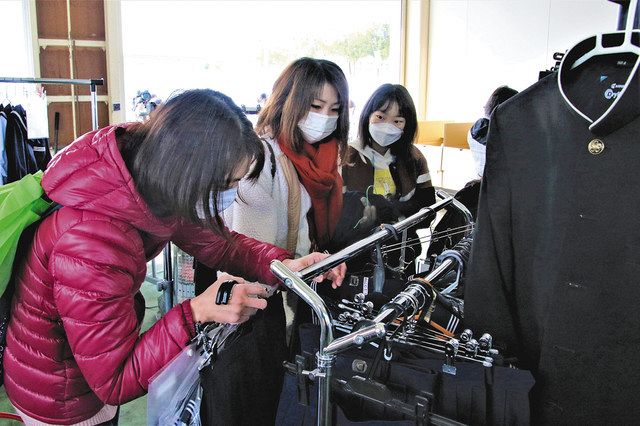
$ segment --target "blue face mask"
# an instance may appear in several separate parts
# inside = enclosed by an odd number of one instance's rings
[[[238,189],[237,187],[233,188],[230,188],[226,190],[219,192],[217,202],[220,213],[225,210],[232,205],[235,200],[237,195]],[[211,210],[213,210],[213,206],[211,206]]]
[[[229,189],[222,191],[218,193],[217,203],[219,211],[218,210],[219,214],[232,205],[236,198],[238,190],[237,188],[229,188]],[[205,219],[204,211],[203,210],[202,205],[199,201],[195,209],[199,218],[203,220]],[[214,212],[213,197],[211,197],[210,202],[210,208],[211,212]]]

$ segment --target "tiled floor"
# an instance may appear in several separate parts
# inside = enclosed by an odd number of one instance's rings
[[[121,407],[119,425],[124,426],[142,426],[146,425],[146,396],[125,404]],[[146,331],[156,320],[157,306],[157,299],[160,294],[156,289],[155,285],[145,282],[142,286],[141,290],[145,298],[147,307],[142,328],[142,332]],[[13,408],[7,398],[3,388],[0,391],[0,412],[14,412]],[[0,419],[0,426],[16,426],[20,424],[15,421]]]

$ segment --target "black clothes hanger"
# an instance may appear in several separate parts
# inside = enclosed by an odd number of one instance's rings
[[[620,10],[619,12],[617,29],[621,31],[625,29],[627,20],[628,14],[630,7],[631,0],[608,0],[611,2],[620,5]],[[640,10],[636,6],[633,28],[638,29],[640,28],[639,24],[640,20]]]
[[[640,60],[640,31],[634,29],[634,23],[637,13],[627,13],[626,25],[624,31],[618,31],[610,33],[601,34],[597,34],[580,43],[588,43],[587,48],[583,55],[576,59],[571,66],[571,69],[576,68],[595,56],[610,55],[623,55],[628,56],[630,53],[636,55],[636,61]],[[638,0],[630,0],[629,4],[628,11],[637,11],[638,4]]]

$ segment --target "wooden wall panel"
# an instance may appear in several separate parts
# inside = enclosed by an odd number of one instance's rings
[[[44,78],[90,79],[95,78],[106,78],[107,74],[106,53],[104,44],[105,38],[105,21],[104,2],[109,0],[36,0],[39,46],[50,46],[40,49],[40,76]],[[85,97],[81,102],[76,98],[59,99],[49,105],[50,131],[53,138],[54,112],[61,112],[61,126],[59,134],[59,146],[64,146],[74,140],[74,134],[78,136],[92,129],[92,118],[90,104]],[[89,86],[75,86],[65,85],[45,85],[48,96],[90,96]],[[107,125],[109,116],[107,104],[103,102],[98,102],[99,118],[99,126]],[[97,87],[98,96],[108,95],[107,85]]]
[[[71,27],[71,38],[81,40],[105,40],[105,24],[103,0],[70,0]]]
[[[38,37],[48,39],[68,39],[67,11],[67,4],[66,0],[36,0],[37,19],[38,31]]]
[[[104,86],[97,86],[97,92],[100,96],[108,93],[106,77],[107,73],[106,58],[104,50],[100,48],[82,47],[74,47],[74,70],[75,78],[82,79],[101,78],[105,78]],[[76,94],[85,95],[90,95],[90,88],[87,86],[76,86]]]
[[[55,140],[54,124],[55,122],[55,112],[60,112],[60,127],[58,141],[60,149],[70,143],[74,140],[72,105],[68,102],[53,102],[48,105],[49,136],[50,146],[53,151]]]
[[[40,48],[40,74],[45,78],[70,78],[71,73],[70,73],[69,50],[67,47],[50,46],[45,49]],[[71,95],[71,87],[67,85],[44,85],[48,95]]]
[[[77,130],[77,135],[79,136],[92,130],[91,107],[90,102],[77,102],[77,121],[78,125]],[[108,109],[107,104],[104,102],[98,101],[98,127],[100,128],[109,125]]]

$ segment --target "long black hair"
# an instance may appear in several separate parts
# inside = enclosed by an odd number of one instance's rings
[[[234,175],[253,164],[253,168],[247,177],[253,180],[257,178],[264,164],[264,156],[262,143],[252,129],[251,123],[229,97],[219,92],[207,89],[196,89],[182,92],[170,98],[153,113],[148,121],[128,127],[122,139],[126,141],[122,149],[123,156],[139,192],[154,214],[160,217],[175,215],[196,223],[204,223],[217,234],[226,235],[218,206],[218,193],[228,188]],[[204,215],[204,220],[198,216],[198,208]]]

